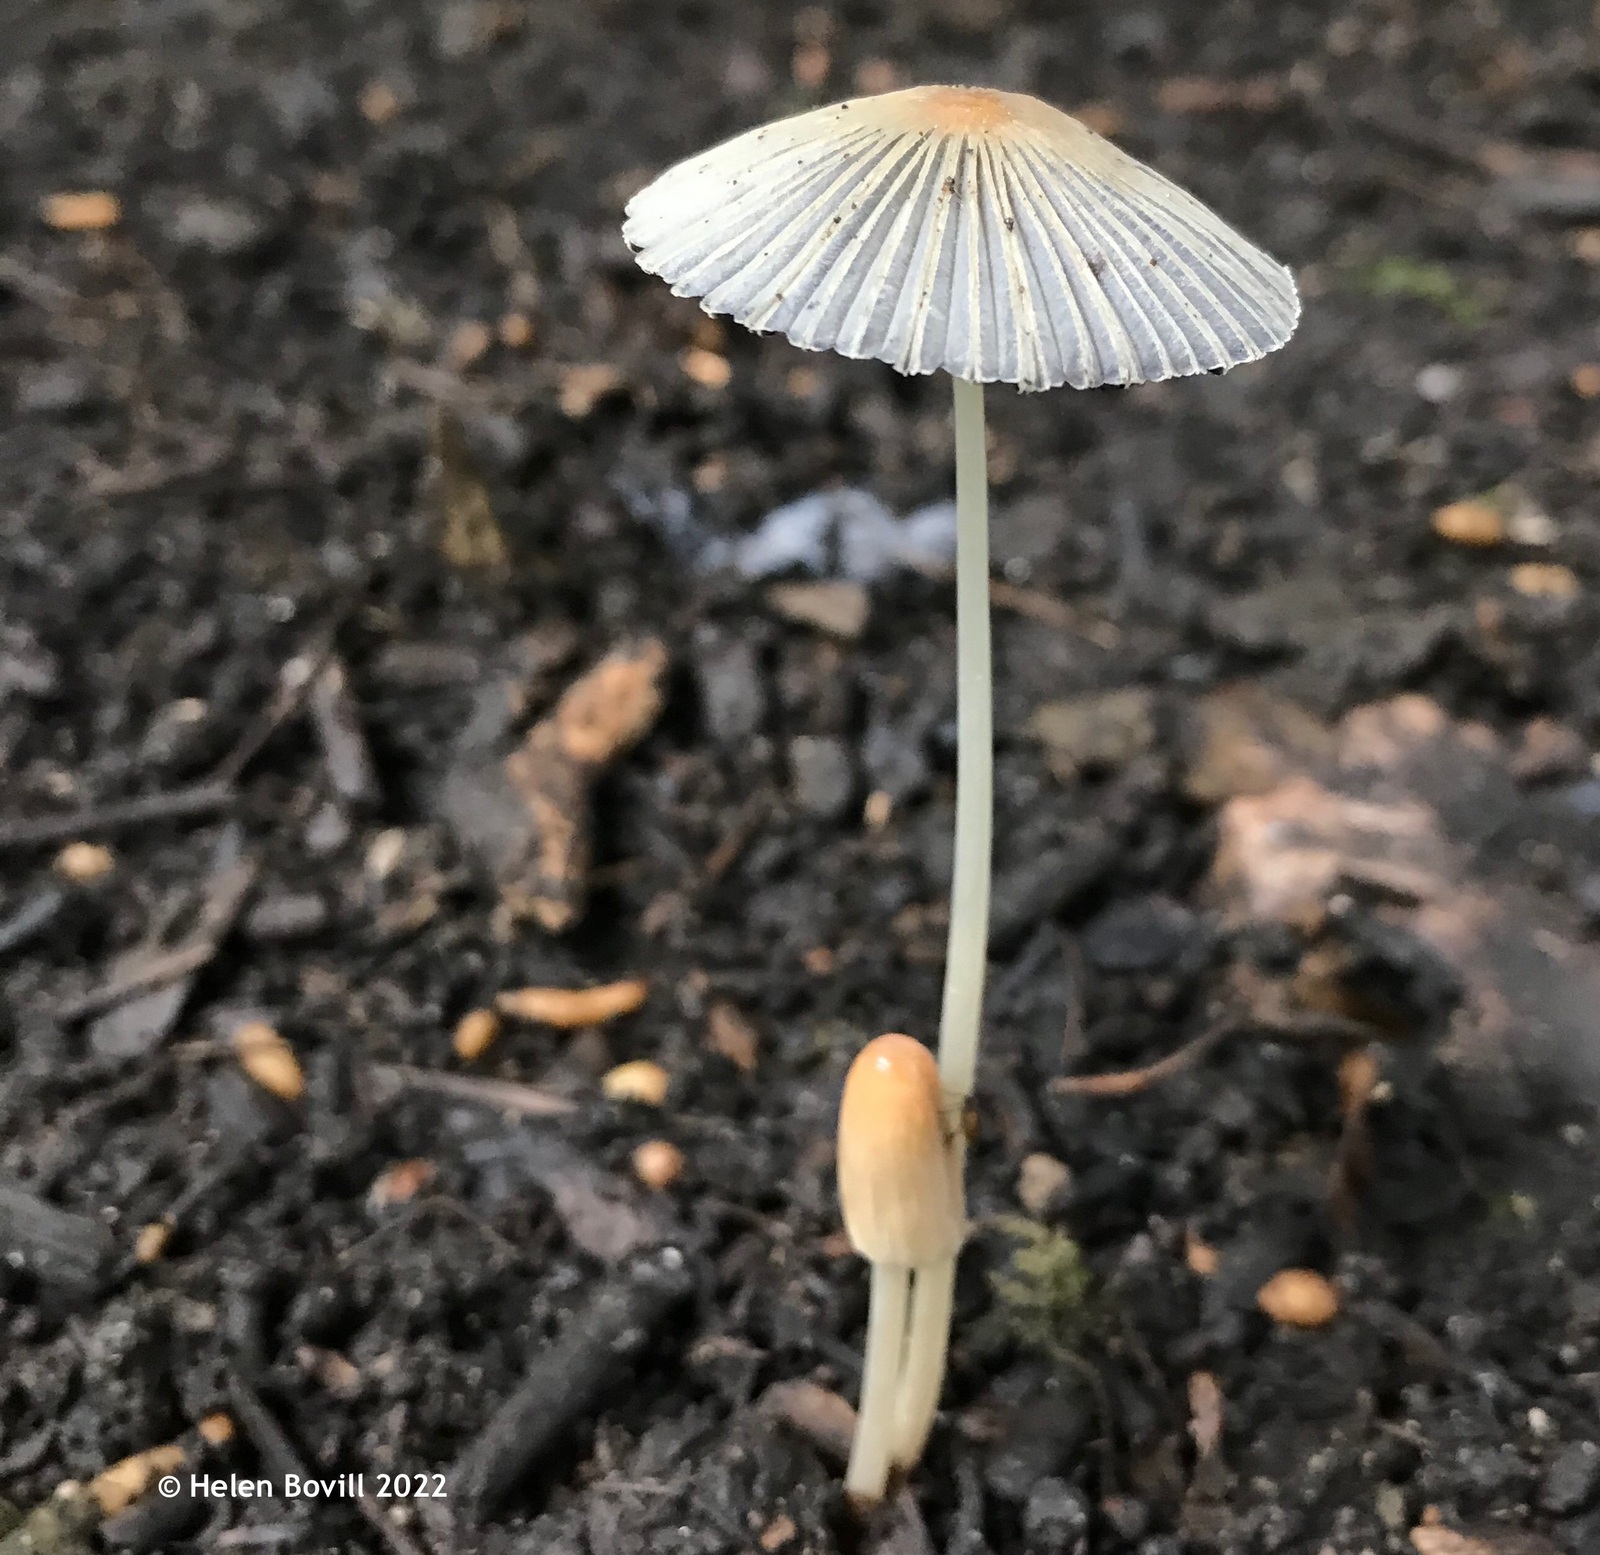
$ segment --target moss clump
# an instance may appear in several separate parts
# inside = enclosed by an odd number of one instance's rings
[[[1398,255],[1387,255],[1375,259],[1355,270],[1353,279],[1358,288],[1375,297],[1413,299],[1433,306],[1459,324],[1472,328],[1484,323],[1488,312],[1484,299],[1443,265]]]
[[[1079,1355],[1086,1342],[1103,1326],[1095,1284],[1077,1243],[1065,1233],[1022,1217],[1009,1217],[999,1222],[999,1228],[1018,1243],[1005,1270],[990,1276],[998,1307],[997,1317],[1010,1337],[1020,1344],[1060,1363]]]

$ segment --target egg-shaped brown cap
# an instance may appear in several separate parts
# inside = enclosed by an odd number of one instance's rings
[[[873,1262],[916,1268],[954,1256],[965,1236],[965,1223],[959,1156],[947,1131],[938,1067],[928,1048],[910,1036],[894,1033],[876,1037],[859,1052],[846,1077],[839,1118],[837,1168],[840,1201],[847,1234],[857,1251]]]

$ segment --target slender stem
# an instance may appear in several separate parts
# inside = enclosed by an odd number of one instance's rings
[[[893,1439],[897,1390],[905,1354],[908,1302],[911,1271],[903,1266],[873,1263],[871,1267],[868,1324],[857,1422],[844,1486],[850,1498],[870,1506],[883,1498],[893,1457]]]
[[[915,1269],[913,1275],[907,1356],[897,1398],[893,1444],[893,1459],[896,1466],[910,1468],[920,1459],[935,1417],[945,1374],[957,1259],[951,1258]]]
[[[954,1171],[960,1176],[964,1165],[963,1110],[974,1084],[987,958],[993,795],[987,455],[982,385],[954,379],[957,509],[957,562],[958,745],[955,847],[939,1055]],[[955,1273],[954,1258],[916,1271],[904,1365],[896,1411],[894,1462],[908,1468],[920,1457],[935,1416],[946,1369]]]
[[[993,798],[991,661],[989,607],[988,483],[982,385],[954,379],[957,510],[957,557],[956,564],[958,727],[956,825],[946,965],[938,1058],[947,1102],[956,1116],[973,1087],[980,1030],[987,953]]]

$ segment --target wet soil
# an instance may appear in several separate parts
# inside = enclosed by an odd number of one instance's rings
[[[1348,977],[1385,991],[1366,1178],[1353,1207],[1328,1189],[1341,1155],[1340,1042],[1257,1027],[1137,1095],[1062,1095],[1052,1079],[1158,1060],[1297,967],[1297,932],[1224,913],[1209,883],[1219,795],[1195,780],[1195,711],[1222,686],[1255,684],[1321,720],[1408,691],[1515,744],[1543,717],[1568,741],[1474,818],[1487,876],[1561,925],[1581,957],[1600,913],[1600,834],[1587,754],[1600,738],[1600,372],[1600,177],[1600,33],[1580,3],[1064,7],[1037,0],[850,0],[830,12],[709,0],[62,3],[13,6],[0,78],[0,330],[7,404],[0,456],[0,1494],[24,1510],[132,1452],[175,1439],[218,1475],[365,1474],[368,1501],[215,1494],[143,1502],[97,1535],[126,1548],[651,1552],[1451,1551],[1583,1555],[1600,1547],[1600,1190],[1590,1066],[1529,1060],[1513,1017],[1491,1083],[1451,1058],[1459,982],[1358,901],[1343,933]],[[720,329],[632,267],[617,230],[625,196],[665,163],[758,120],[870,85],[984,81],[1079,107],[1297,268],[1308,308],[1287,350],[1229,376],[1122,392],[991,395],[999,681],[996,917],[952,1378],[927,1461],[883,1526],[858,1528],[842,1504],[823,1393],[854,1397],[867,1280],[837,1236],[829,1130],[843,1068],[872,1033],[935,1033],[953,789],[953,621],[948,580],[902,568],[818,628],[706,555],[784,501],[846,483],[904,513],[949,492],[947,387]],[[667,648],[660,718],[596,780],[586,911],[561,935],[509,914],[451,795],[463,765],[510,746],[588,666],[642,637]],[[639,1011],[578,1034],[514,1023],[472,1064],[453,1056],[452,1029],[505,989],[642,979]],[[1077,1242],[1090,1294],[1007,1300],[1023,1213]],[[1272,1324],[1255,1292],[1286,1266],[1332,1277],[1342,1314],[1310,1331]],[[229,1043],[243,1021],[267,1021],[299,1056],[305,1094],[283,1101],[244,1076]],[[488,496],[507,559],[482,569],[440,550],[450,490]],[[1509,481],[1520,489],[1501,545],[1442,541],[1429,514]],[[48,195],[103,188],[122,200],[120,223],[80,235],[40,220]],[[599,1076],[636,1057],[669,1071],[664,1105],[604,1099]],[[683,1173],[654,1195],[635,1184],[631,1152],[653,1138],[679,1146]],[[1130,690],[1115,701],[1039,740],[1036,709]],[[378,1500],[380,1474],[438,1475],[446,1496]],[[461,429],[453,477],[434,470],[441,406]],[[57,859],[74,839],[112,848],[105,874]],[[1600,1027],[1580,1004],[1567,1050],[1593,1055]],[[201,1448],[194,1424],[220,1410],[233,1441]],[[440,1077],[509,1082],[487,1103]]]

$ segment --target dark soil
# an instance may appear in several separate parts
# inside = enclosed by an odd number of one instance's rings
[[[1206,886],[1216,826],[1185,775],[1194,707],[1224,682],[1259,680],[1323,718],[1407,690],[1514,739],[1539,714],[1600,741],[1600,402],[1576,368],[1600,358],[1600,182],[1581,158],[1551,187],[1506,152],[1600,151],[1600,36],[1582,2],[1061,6],[1045,0],[843,0],[833,14],[727,0],[23,1],[5,14],[0,332],[7,398],[0,479],[0,1492],[22,1508],[226,1410],[235,1440],[192,1460],[220,1474],[443,1474],[443,1504],[202,1497],[144,1503],[107,1531],[127,1547],[589,1552],[858,1551],[1403,1551],[1426,1514],[1505,1555],[1600,1550],[1600,1204],[1592,1093],[1511,1053],[1503,1084],[1472,1083],[1437,1045],[1459,991],[1371,914],[1361,965],[1396,995],[1366,1187],[1352,1219],[1326,1188],[1341,1133],[1335,1048],[1258,1030],[1123,1100],[1058,1094],[1051,1078],[1151,1062],[1241,1006],[1241,985],[1296,964],[1294,935],[1225,918]],[[1119,138],[1298,268],[1308,311],[1286,351],[1231,376],[1121,393],[993,394],[997,575],[1025,593],[998,617],[998,876],[992,979],[952,1377],[928,1458],[886,1532],[853,1527],[827,1449],[764,1396],[796,1380],[854,1395],[866,1271],[838,1245],[829,1132],[843,1068],[874,1032],[935,1033],[953,785],[953,624],[949,583],[904,571],[876,584],[865,634],[839,643],[773,610],[764,586],[697,567],[702,546],[829,482],[862,485],[902,512],[950,490],[947,386],[726,332],[633,268],[617,233],[622,201],[653,169],[759,119],[842,94],[876,60],[905,80],[983,81],[1117,114]],[[518,732],[607,650],[649,634],[670,652],[663,716],[599,785],[588,913],[562,937],[511,919],[445,813],[450,770]],[[1598,811],[1582,765],[1520,790],[1541,826],[1500,826],[1496,873],[1583,937],[1600,908]],[[1069,1168],[1040,1215],[1078,1241],[1094,1280],[1087,1310],[1027,1315],[997,1298],[1022,1159],[1042,1152]],[[511,1026],[475,1066],[451,1055],[454,1023],[507,988],[639,978],[650,999],[599,1034]],[[429,462],[438,404],[457,416],[511,553],[500,572],[450,567]],[[1038,704],[1136,686],[1147,729],[1063,777],[1027,727]],[[1510,480],[1553,522],[1480,552],[1435,537],[1432,509]],[[1291,1264],[1336,1277],[1345,1310],[1325,1329],[1276,1329],[1254,1306],[1261,1282]],[[243,1018],[267,1019],[300,1054],[307,1094],[286,1105],[243,1078],[226,1044]],[[396,1066],[528,1082],[577,1100],[564,1116],[519,1118],[410,1079]],[[39,202],[81,188],[117,192],[124,219],[98,235],[51,231]],[[601,1101],[597,1076],[635,1056],[671,1071],[665,1108]],[[630,1151],[657,1136],[682,1147],[683,1177],[654,1199],[631,1186]],[[356,735],[327,696],[309,710],[294,690],[332,651],[346,671]],[[601,362],[618,378],[588,415],[562,413],[562,368]],[[198,944],[180,981],[129,986],[130,952]],[[73,884],[51,862],[69,839],[108,842],[115,869]],[[1189,1419],[1201,1372],[1221,1387],[1221,1445],[1198,1454]],[[417,1157],[437,1172],[418,1198],[375,1208],[373,1180]],[[460,326],[526,313],[533,343],[471,353]],[[756,1033],[748,1072],[707,1042],[719,1004]],[[1528,597],[1509,581],[1515,562],[1556,563],[1573,597]],[[732,381],[706,388],[679,365],[691,344],[725,352]],[[133,1260],[138,1228],[172,1218],[160,1258]],[[1215,1276],[1190,1272],[1196,1239],[1221,1255]],[[886,825],[862,822],[872,791],[893,799]]]

